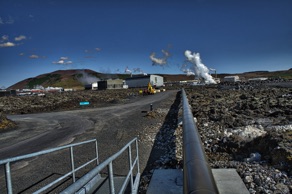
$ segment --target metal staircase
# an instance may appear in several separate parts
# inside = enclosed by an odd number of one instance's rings
[[[13,168],[11,168],[11,163],[16,163],[26,159],[33,158],[38,156],[52,153],[61,150],[67,149],[70,151],[71,165],[71,170],[65,174],[51,182],[37,189],[32,193],[47,193],[49,189],[57,185],[62,183],[65,179],[72,179],[72,184],[59,193],[63,193],[61,194],[72,193],[84,194],[91,193],[123,193],[127,190],[127,193],[137,193],[140,179],[139,161],[138,152],[138,143],[137,138],[135,138],[122,148],[116,153],[101,163],[99,163],[98,154],[98,149],[96,139],[68,145],[51,149],[16,157],[0,160],[0,166],[3,165],[5,166],[5,177],[6,187],[5,192],[9,194],[13,194],[13,183],[11,178],[12,174]],[[77,167],[75,165],[74,158],[76,157],[76,153],[74,157],[74,147],[90,143],[95,143],[95,157]],[[128,156],[129,170],[126,176],[120,177],[114,177],[113,166],[113,161],[126,151],[128,151]],[[76,172],[93,163],[95,163],[95,167],[79,179],[75,176]],[[100,174],[103,169],[107,168],[108,172],[107,174]],[[135,154],[132,154],[134,149]],[[134,155],[134,158],[131,156]]]

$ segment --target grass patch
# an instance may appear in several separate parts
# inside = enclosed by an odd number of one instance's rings
[[[28,88],[32,89],[36,86],[39,85],[43,85],[41,86],[46,87],[51,85],[55,82],[59,80],[60,80],[61,76],[60,74],[48,74],[43,77],[37,78],[32,78],[27,85],[28,85]]]

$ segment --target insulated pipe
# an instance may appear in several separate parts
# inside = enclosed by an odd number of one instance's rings
[[[188,102],[184,89],[182,89],[183,116],[183,163],[184,161],[183,168],[184,185],[183,188],[184,194],[217,194],[219,193],[207,159],[202,144],[194,119],[193,115]]]

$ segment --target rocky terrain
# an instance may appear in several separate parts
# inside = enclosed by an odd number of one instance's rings
[[[244,84],[223,84],[216,86],[198,86],[185,88],[202,140],[211,168],[235,168],[251,193],[292,193],[292,147],[292,85],[290,81],[282,84],[277,85],[268,83]],[[170,107],[155,108],[144,116],[152,123],[139,133],[139,141],[153,146],[149,160],[141,178],[140,193],[146,193],[154,169],[161,168],[182,168],[182,126],[180,122],[181,112],[180,93]],[[1,112],[7,114],[19,114],[86,108],[79,105],[79,101],[90,101],[89,107],[96,107],[108,105],[115,103],[124,103],[139,96],[137,90],[110,90],[105,91],[85,91],[49,94],[44,97],[33,96],[19,97],[1,97],[0,104]],[[1,116],[1,123],[5,120],[5,116]]]
[[[103,90],[97,91],[87,90],[67,92],[61,92],[45,93],[45,96],[8,96],[0,97],[0,112],[7,114],[23,114],[43,112],[47,112],[65,110],[70,110],[84,108],[89,108],[105,106],[112,104],[122,103],[127,101],[134,97],[139,95],[138,89],[130,89],[126,90]],[[84,106],[80,106],[79,102],[89,102],[89,105]]]
[[[282,84],[286,87],[270,87],[270,84],[263,83],[251,84],[230,84],[213,87],[199,86],[185,89],[201,136],[201,137],[211,168],[235,168],[246,185],[250,193],[291,193],[292,189],[292,117],[292,84],[287,82]],[[147,134],[145,141],[153,142],[153,148],[158,155],[150,164],[144,173],[141,180],[141,193],[145,193],[154,169],[182,168],[182,127],[180,123],[181,112],[179,100],[170,110],[166,118],[168,124],[160,126],[160,130],[156,135]],[[156,110],[148,116],[160,118],[161,110]]]
[[[8,119],[7,118],[5,114],[1,112],[0,113],[0,129],[7,129],[14,128],[16,125],[14,122]]]
[[[237,90],[219,90],[210,88],[205,90],[192,89],[187,91],[191,106],[193,107],[193,114],[197,119],[198,128],[201,133],[203,143],[212,168],[236,168],[251,193],[289,193],[289,185],[291,192],[292,160],[292,88],[273,88],[262,86],[249,88],[243,87]]]
[[[68,110],[89,108],[107,106],[114,104],[126,102],[132,98],[137,97],[139,93],[138,89],[130,89],[128,90],[123,90],[93,91],[89,90],[87,91],[61,92],[46,93],[45,96],[6,96],[0,97],[0,129],[7,129],[12,128],[16,126],[11,120],[7,119],[6,114],[25,114],[43,112],[59,111]],[[82,106],[81,107],[79,103],[84,101],[89,102],[89,105]]]

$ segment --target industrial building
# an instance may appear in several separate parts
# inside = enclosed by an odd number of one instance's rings
[[[127,78],[125,81],[129,88],[134,88],[147,87],[147,86],[150,81],[150,84],[154,87],[160,87],[164,86],[164,80],[162,76],[156,75],[148,75],[144,76],[138,76]]]
[[[240,81],[239,76],[235,75],[237,76],[225,76],[223,80],[225,81],[223,82],[235,82]]]
[[[0,97],[7,96],[16,96],[16,90],[0,90]]]
[[[98,90],[113,89],[123,89],[124,81],[121,79],[108,79],[110,80],[100,81],[98,82],[97,86]]]
[[[256,78],[251,78],[247,80],[249,81],[263,81],[268,80],[268,78],[260,77]]]

